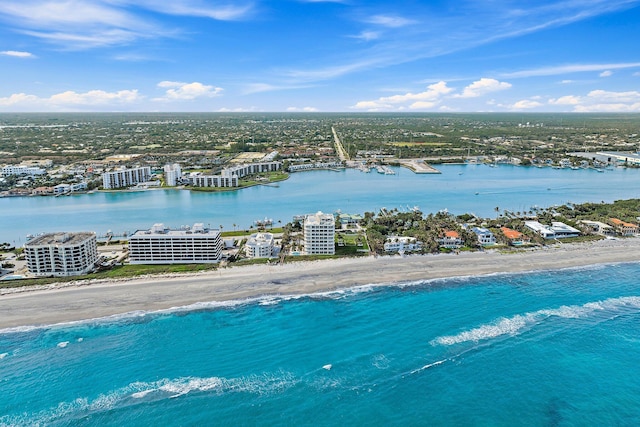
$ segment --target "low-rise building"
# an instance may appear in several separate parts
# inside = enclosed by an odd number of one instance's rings
[[[271,162],[253,163],[240,165],[223,169],[219,175],[198,175],[190,177],[191,185],[198,187],[235,187],[239,186],[239,179],[249,175],[279,171],[282,166],[282,162],[273,161]]]
[[[554,239],[572,237],[576,237],[580,235],[580,231],[568,225],[561,222],[552,222],[551,226],[542,224],[537,221],[525,221],[525,226],[537,233],[546,239]]]
[[[274,236],[270,233],[255,233],[250,236],[245,245],[245,253],[248,258],[269,258],[273,256],[274,248]]]
[[[613,227],[607,224],[597,221],[581,220],[577,222],[582,225],[585,229],[593,233],[605,236],[615,236],[616,233]]]
[[[211,263],[219,262],[222,254],[223,244],[219,230],[214,230],[207,228],[201,223],[197,223],[192,227],[173,231],[162,224],[154,224],[150,230],[139,230],[129,237],[129,264],[178,264]]]
[[[22,165],[7,165],[2,168],[1,172],[3,176],[10,176],[14,175],[19,176],[35,176],[44,175],[46,172],[46,170],[38,167]]]
[[[610,221],[614,226],[616,230],[620,235],[625,236],[629,236],[638,234],[638,225],[631,223],[626,222],[621,220],[617,218],[611,218]]]
[[[496,244],[496,237],[491,231],[486,228],[482,227],[474,227],[470,230],[475,233],[478,239],[478,243],[482,246],[491,246]]]
[[[68,276],[81,275],[93,271],[98,260],[96,234],[91,232],[61,232],[57,233],[48,233],[37,237],[25,243],[24,250],[28,271],[35,276]]]
[[[516,230],[511,229],[506,227],[501,227],[501,231],[508,241],[509,244],[513,246],[519,246],[530,243],[530,238],[522,233]]]
[[[463,241],[458,232],[453,230],[445,230],[444,234],[441,238],[437,239],[440,247],[448,249],[455,249],[459,248],[463,245]]]
[[[303,251],[304,255],[313,255],[317,254],[326,255],[331,255],[335,254],[335,219],[333,214],[326,214],[318,211],[316,214],[309,214],[304,217],[303,226]]]
[[[423,243],[419,241],[414,237],[400,236],[388,236],[384,244],[384,251],[391,253],[399,253],[414,252],[422,250],[423,246]]]

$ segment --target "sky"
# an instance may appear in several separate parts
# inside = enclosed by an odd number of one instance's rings
[[[391,0],[166,0],[0,0],[0,112],[472,112],[640,112],[640,0]]]

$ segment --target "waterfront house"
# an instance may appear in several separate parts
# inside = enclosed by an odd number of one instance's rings
[[[463,241],[458,232],[453,230],[445,230],[443,236],[437,240],[441,248],[451,249],[455,249],[459,248],[463,245]]]
[[[618,233],[623,236],[630,236],[638,234],[638,226],[635,224],[626,222],[621,220],[617,218],[611,218],[610,221],[614,226]]]
[[[529,228],[540,235],[545,239],[554,239],[572,237],[576,237],[580,235],[580,231],[568,225],[561,222],[552,222],[551,226],[542,224],[537,221],[525,221],[525,227]]]
[[[500,227],[503,234],[507,239],[510,245],[515,246],[519,246],[531,243],[530,242],[530,238],[522,233],[516,230],[511,229],[506,227]]]
[[[585,229],[593,233],[605,236],[615,236],[616,233],[613,227],[607,224],[597,221],[581,220],[577,222],[582,225]]]
[[[423,248],[423,243],[419,241],[414,237],[397,236],[388,236],[383,246],[385,251],[391,253],[402,253],[419,251]]]
[[[491,246],[496,244],[496,239],[493,233],[489,230],[483,227],[474,227],[470,230],[475,233],[478,239],[478,243],[482,246]]]

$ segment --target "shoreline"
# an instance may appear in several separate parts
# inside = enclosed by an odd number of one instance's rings
[[[160,311],[202,303],[244,300],[270,296],[301,295],[340,290],[366,285],[383,286],[426,280],[483,276],[502,273],[521,273],[640,261],[640,237],[579,243],[562,244],[508,253],[490,250],[452,254],[370,257],[297,262],[283,265],[252,265],[197,273],[141,277],[122,280],[89,280],[42,286],[34,289],[9,291],[0,295],[0,330],[28,326],[39,326],[95,319],[142,311],[147,312]]]

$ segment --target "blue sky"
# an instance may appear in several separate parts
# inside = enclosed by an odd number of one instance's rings
[[[640,112],[640,0],[486,0],[482,1],[356,0],[244,0],[222,1],[192,0],[1,0],[0,5],[0,112],[115,111],[167,112],[198,111],[365,112],[369,111],[438,112],[524,111],[535,112]]]

